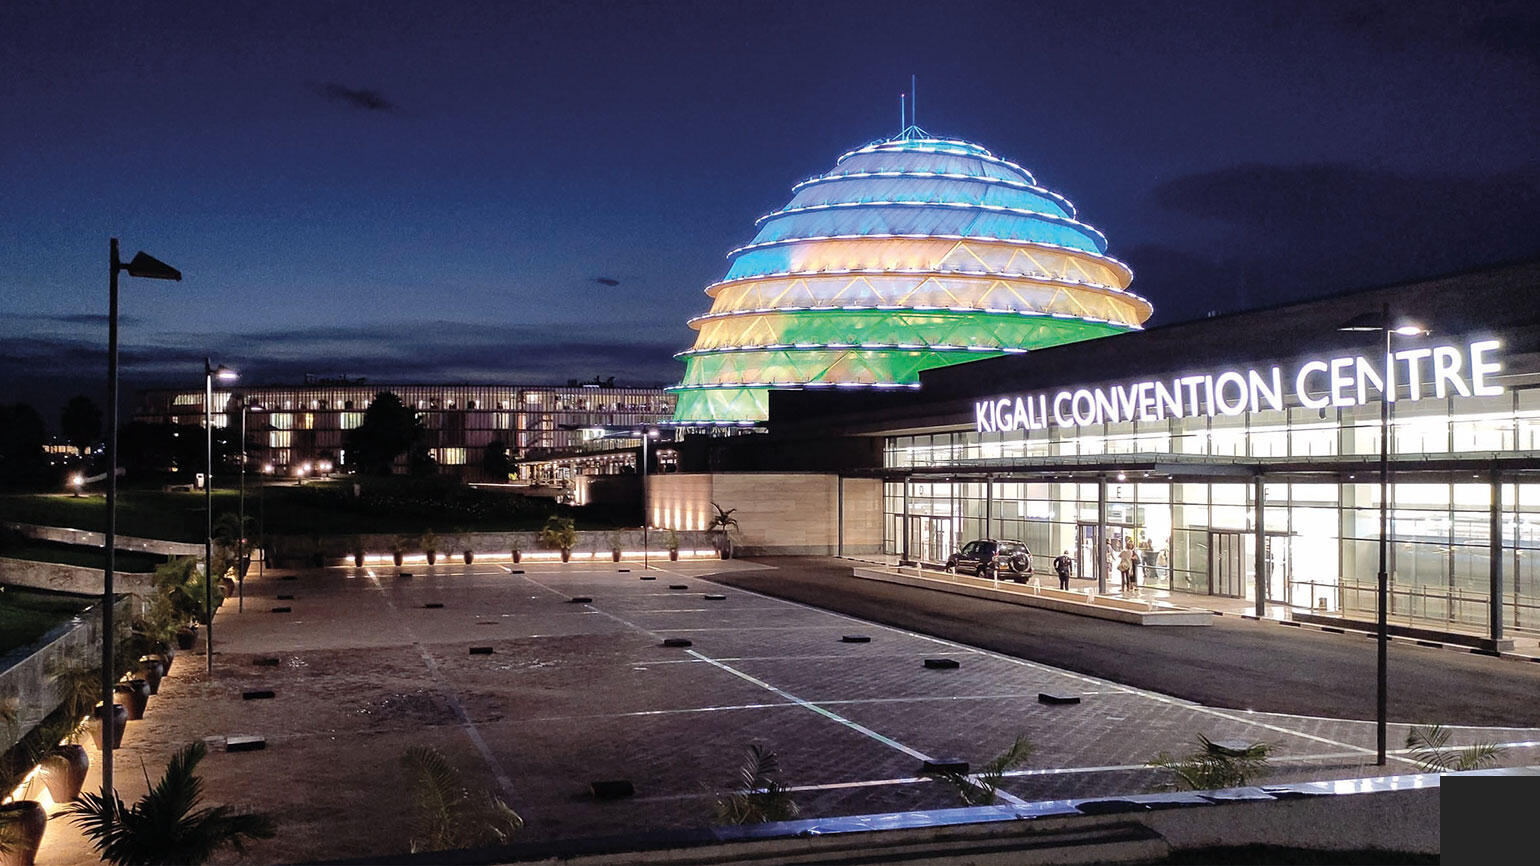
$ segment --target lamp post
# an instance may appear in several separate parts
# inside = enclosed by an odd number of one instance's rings
[[[212,675],[212,662],[213,648],[212,625],[214,617],[213,587],[215,578],[212,572],[212,414],[211,408],[213,379],[218,378],[225,383],[237,379],[237,374],[223,365],[214,368],[207,357],[204,366],[205,374],[204,425],[206,434],[206,470],[204,480],[206,511],[206,522],[204,571],[206,608],[205,613],[206,673]]]
[[[240,442],[240,472],[239,525],[236,560],[238,592],[238,612],[243,611],[245,562],[244,555],[244,547],[246,528],[245,522],[246,474],[248,460],[247,447],[247,412],[254,410],[260,412],[265,411],[265,407],[243,398],[241,407]]]
[[[115,564],[115,512],[117,488],[118,376],[118,277],[120,270],[139,278],[181,281],[181,273],[176,269],[140,251],[126,264],[119,259],[119,240],[111,237],[109,247],[108,411],[106,448],[107,466],[106,508],[108,513],[104,541],[105,564],[102,603],[103,632],[101,666],[102,702],[101,724],[102,774],[102,797],[108,803],[114,802],[112,723],[114,653],[115,647],[113,617],[113,584]],[[110,809],[105,816],[105,830],[109,835],[114,817]]]
[[[1384,351],[1383,384],[1380,403],[1381,426],[1379,464],[1379,527],[1377,593],[1377,677],[1376,710],[1377,764],[1383,767],[1387,762],[1387,716],[1388,694],[1387,672],[1388,650],[1388,533],[1389,437],[1390,409],[1395,397],[1391,343],[1392,335],[1410,336],[1425,335],[1430,331],[1409,321],[1393,325],[1389,306],[1386,302],[1378,313],[1365,313],[1339,326],[1338,330],[1354,332],[1378,332],[1384,335]]]
[[[649,439],[658,438],[659,432],[654,428],[648,428],[644,427],[641,432],[641,495],[643,511],[644,555],[644,571],[650,569],[649,547],[650,511],[648,504],[647,484]]]

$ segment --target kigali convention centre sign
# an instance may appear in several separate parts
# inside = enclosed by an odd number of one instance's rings
[[[1296,405],[1312,408],[1360,406],[1383,394],[1410,401],[1454,395],[1479,397],[1501,395],[1505,389],[1491,379],[1502,370],[1495,356],[1501,344],[1493,339],[1465,344],[1410,348],[1372,359],[1356,355],[1307,360],[1290,369],[1278,365],[1147,380],[1132,383],[995,397],[974,402],[977,433],[1024,431],[1055,427],[1070,428],[1129,421],[1158,422],[1169,418],[1231,416],[1267,409],[1282,410],[1290,396]]]

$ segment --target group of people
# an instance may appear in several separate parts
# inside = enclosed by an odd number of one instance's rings
[[[1136,545],[1132,535],[1121,539],[1109,539],[1107,546],[1107,561],[1109,572],[1116,571],[1120,576],[1120,590],[1125,593],[1138,591],[1141,569],[1145,572],[1146,581],[1158,579],[1159,560],[1164,555],[1157,551],[1147,536]],[[1068,591],[1075,566],[1069,551],[1065,550],[1052,563],[1059,580],[1060,589]]]

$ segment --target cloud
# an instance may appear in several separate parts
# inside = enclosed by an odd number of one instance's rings
[[[397,105],[384,97],[379,91],[366,88],[353,88],[334,82],[327,82],[315,86],[316,91],[328,99],[360,110],[393,113],[399,110]]]

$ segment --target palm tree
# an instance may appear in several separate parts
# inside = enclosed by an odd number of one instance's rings
[[[204,864],[226,846],[243,853],[246,840],[271,838],[276,832],[271,817],[256,813],[238,813],[228,806],[199,808],[204,783],[193,772],[207,751],[202,742],[195,742],[183,748],[172,758],[163,777],[129,809],[114,792],[111,803],[98,794],[87,792],[66,811],[92,842],[105,862],[122,866],[136,864]]]
[[[996,801],[998,788],[1006,772],[1025,762],[1034,749],[1024,735],[1018,735],[1008,749],[985,765],[979,773],[972,775],[954,772],[939,772],[934,774],[938,779],[950,783],[956,788],[963,803],[967,806],[993,805]]]
[[[1436,724],[1428,727],[1412,726],[1405,742],[1412,760],[1419,764],[1424,772],[1438,773],[1476,770],[1495,762],[1504,750],[1500,746],[1488,743],[1478,743],[1457,751],[1448,745],[1451,736],[1449,731],[1441,725]]]
[[[717,801],[717,818],[727,824],[745,824],[789,820],[799,813],[798,807],[784,787],[774,776],[779,770],[777,754],[752,743],[746,750],[745,759],[739,770],[741,787]]]
[[[1177,786],[1189,790],[1213,790],[1244,786],[1270,771],[1269,760],[1276,747],[1264,742],[1250,743],[1239,749],[1213,742],[1199,733],[1199,748],[1184,758],[1175,759],[1162,752],[1146,765],[1171,771],[1177,778]]]
[[[708,528],[715,536],[717,549],[724,557],[731,556],[731,539],[728,533],[728,529],[739,529],[739,523],[732,515],[738,508],[724,509],[713,501],[711,505],[715,512],[710,521]]]
[[[489,795],[477,800],[465,786],[457,769],[437,750],[427,745],[407,748],[401,759],[413,778],[413,788],[419,811],[417,835],[411,842],[412,852],[454,849],[471,845],[506,842],[523,823],[521,817],[499,798]]]

